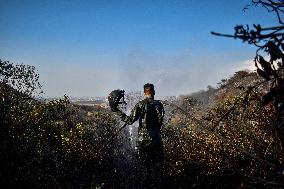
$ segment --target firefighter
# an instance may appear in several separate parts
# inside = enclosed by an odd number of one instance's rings
[[[154,100],[155,92],[154,85],[150,83],[144,84],[144,96],[145,98],[137,103],[132,110],[130,115],[128,116],[123,112],[116,107],[118,106],[112,106],[112,111],[116,112],[126,124],[130,125],[134,123],[135,121],[139,121],[138,133],[137,144],[139,159],[141,161],[142,165],[146,167],[147,171],[147,175],[148,180],[152,178],[161,177],[162,166],[164,159],[164,155],[163,144],[162,139],[160,133],[163,123],[164,113],[165,115],[163,104],[158,100]],[[117,90],[118,95],[120,91],[121,96],[124,91]]]

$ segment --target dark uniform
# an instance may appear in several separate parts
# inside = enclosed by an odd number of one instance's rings
[[[139,152],[139,157],[143,164],[149,167],[158,164],[162,163],[164,158],[163,147],[163,143],[160,134],[160,128],[161,130],[164,114],[164,108],[162,104],[159,100],[155,100],[152,98],[146,98],[137,103],[131,112],[129,116],[119,110],[117,112],[120,116],[123,121],[130,125],[134,123],[135,121],[139,120],[138,136],[137,145]]]

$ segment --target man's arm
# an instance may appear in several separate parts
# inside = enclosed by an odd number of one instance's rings
[[[141,109],[139,105],[139,104],[138,102],[132,110],[130,115],[128,116],[123,112],[120,110],[119,109],[116,113],[121,117],[122,121],[123,121],[129,125],[133,124],[134,122],[138,120],[141,114]]]

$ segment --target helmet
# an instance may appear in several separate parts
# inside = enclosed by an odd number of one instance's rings
[[[124,92],[126,91],[118,89],[113,91],[108,95],[108,97],[109,105],[111,109],[113,112],[118,111],[117,105],[118,106],[120,104],[127,103],[124,100]],[[122,102],[121,100],[122,98]]]

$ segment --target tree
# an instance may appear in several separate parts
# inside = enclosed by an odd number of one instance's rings
[[[13,88],[14,90],[24,94],[31,97],[35,95],[40,93],[41,85],[39,82],[39,75],[36,70],[34,66],[19,64],[10,63],[9,61],[2,61],[0,58],[0,81],[1,85]]]
[[[252,0],[251,4],[247,5],[244,9],[244,11],[253,6],[261,6],[267,10],[267,11],[275,14],[277,20],[275,25],[268,27],[264,27],[258,24],[253,24],[253,26],[245,25],[238,25],[233,29],[235,30],[234,34],[223,34],[214,32],[210,32],[214,35],[233,38],[241,40],[257,47],[256,54],[254,60],[258,75],[265,80],[260,84],[267,83],[271,86],[268,92],[262,96],[261,101],[262,105],[266,105],[272,102],[274,106],[276,118],[275,123],[275,128],[281,136],[281,141],[284,142],[284,131],[284,120],[283,116],[284,110],[284,55],[283,53],[284,49],[284,24],[283,20],[284,10],[284,0]],[[269,55],[266,59],[264,54]],[[260,86],[259,84],[254,87]]]

